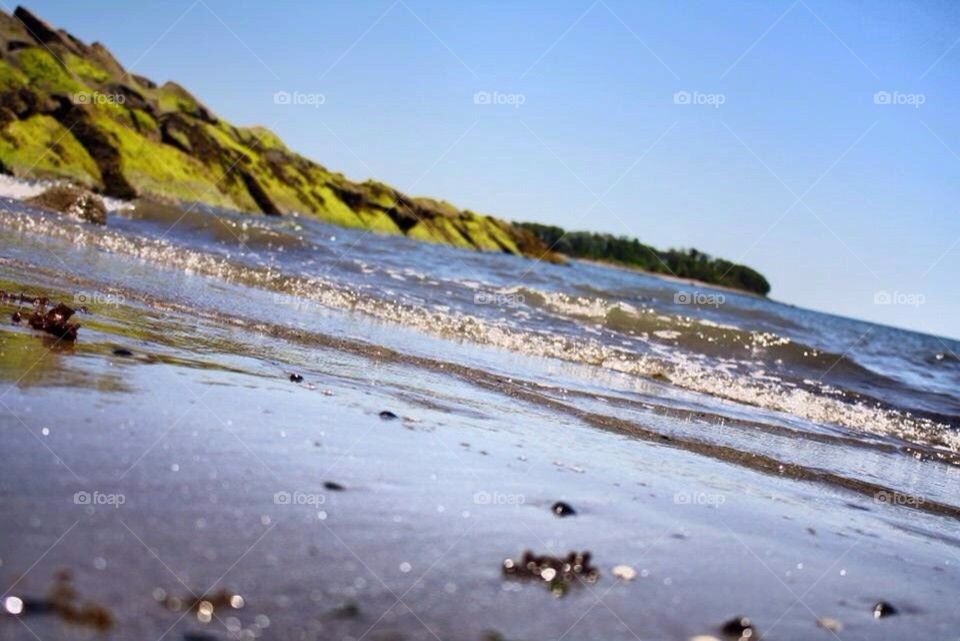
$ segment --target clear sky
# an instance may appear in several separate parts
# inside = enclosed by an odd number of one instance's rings
[[[295,150],[355,179],[374,177],[410,193],[438,197],[481,213],[634,236],[657,247],[689,246],[755,267],[771,280],[774,298],[800,306],[960,338],[960,118],[960,4],[949,1],[825,0],[701,1],[541,0],[521,1],[379,0],[322,2],[214,0],[111,1],[33,0],[25,6],[87,42],[102,41],[127,66],[157,81],[177,80],[230,122],[270,126]],[[302,94],[284,105],[273,100],[277,91]],[[892,305],[874,303],[881,290],[891,294]]]

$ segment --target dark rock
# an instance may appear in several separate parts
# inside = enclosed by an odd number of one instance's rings
[[[384,420],[395,420],[399,418],[396,414],[388,410],[384,410],[379,413],[379,417]]]
[[[721,628],[721,632],[731,640],[741,641],[745,641],[758,638],[758,634],[754,625],[748,617],[737,616],[724,623]]]
[[[22,321],[22,316],[21,312],[17,311],[12,314],[12,321],[14,324],[18,324]]]
[[[576,510],[566,502],[558,501],[551,506],[551,510],[557,517],[564,517],[576,515]]]
[[[324,488],[331,491],[344,491],[346,488],[342,485],[338,483],[330,481],[324,482]]]
[[[300,383],[304,381],[303,376],[295,373],[291,373],[289,376],[289,380],[294,383]]]
[[[360,608],[354,601],[349,601],[327,613],[328,617],[340,619],[352,619],[360,616]]]
[[[74,313],[73,309],[61,303],[48,311],[46,307],[47,299],[41,298],[34,303],[34,310],[29,319],[30,326],[37,330],[43,331],[66,341],[75,341],[80,325],[75,323],[70,323],[69,319]]]
[[[133,352],[124,348],[117,348],[113,350],[113,354],[117,356],[125,357],[129,357],[133,356]]]
[[[53,187],[34,197],[27,199],[26,202],[44,209],[59,212],[84,221],[99,224],[106,224],[106,208],[101,198],[95,194],[81,188],[67,185],[62,185]]]
[[[873,616],[877,619],[895,615],[898,614],[898,610],[894,606],[887,602],[883,601],[878,601],[873,608]]]

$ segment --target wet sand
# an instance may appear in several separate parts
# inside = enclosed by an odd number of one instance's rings
[[[84,317],[76,345],[59,344],[29,327],[5,325],[12,307],[3,305],[0,425],[4,439],[0,510],[0,582],[5,595],[25,602],[24,613],[0,617],[0,638],[50,638],[515,639],[685,639],[704,634],[726,639],[720,627],[733,617],[749,616],[763,639],[863,639],[952,638],[957,631],[960,551],[955,515],[929,506],[948,502],[957,472],[953,464],[904,456],[894,441],[866,448],[858,481],[873,480],[866,492],[818,476],[840,473],[828,456],[837,434],[779,449],[782,471],[768,450],[747,451],[735,424],[707,426],[666,410],[672,402],[654,383],[628,405],[562,386],[581,374],[556,366],[557,389],[549,390],[491,371],[482,377],[444,363],[450,354],[400,356],[352,338],[273,326],[131,296]],[[549,582],[503,573],[503,561],[521,559],[524,551],[560,557],[589,550],[596,582],[575,579],[558,595]],[[110,613],[110,627],[69,620],[50,607],[50,590],[66,569],[79,607],[96,604]],[[69,300],[72,294],[49,274],[28,275],[8,264],[0,272],[5,290],[17,287]],[[942,479],[943,498],[910,505],[909,478],[921,471]],[[897,614],[876,619],[873,606],[880,600],[894,605]],[[737,455],[719,455],[724,438],[738,438]],[[560,519],[551,508],[561,500],[577,512]],[[614,576],[616,565],[635,571],[632,581]],[[887,501],[874,495],[877,487],[894,490]],[[528,363],[505,359],[521,372]]]

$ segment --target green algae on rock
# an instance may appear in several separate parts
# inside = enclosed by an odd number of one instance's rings
[[[172,203],[199,202],[231,209],[274,215],[301,213],[341,226],[366,229],[464,248],[525,255],[554,262],[564,262],[533,234],[504,221],[458,209],[446,202],[411,197],[377,181],[354,182],[290,150],[275,134],[262,127],[239,128],[221,119],[185,88],[173,82],[159,84],[127,71],[99,42],[89,45],[18,7],[12,16],[0,12],[0,171],[24,178],[65,180],[119,199],[145,198]]]

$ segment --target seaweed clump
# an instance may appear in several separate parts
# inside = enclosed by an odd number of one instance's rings
[[[33,305],[33,310],[26,319],[29,325],[34,329],[48,333],[68,342],[72,342],[76,340],[80,324],[70,322],[70,318],[78,311],[62,303],[48,309],[49,300],[45,297],[33,297],[22,294],[13,294],[0,290],[0,300],[19,304],[26,303]],[[12,315],[12,323],[19,324],[24,318],[24,314],[18,309]],[[85,307],[79,309],[85,312]]]
[[[555,596],[561,597],[577,582],[595,583],[599,576],[599,571],[591,565],[591,553],[587,551],[581,552],[569,552],[565,558],[547,555],[536,555],[529,550],[524,552],[520,560],[505,559],[502,565],[503,575],[543,582]]]
[[[72,583],[73,573],[68,569],[62,569],[55,574],[54,583],[44,598],[24,598],[14,597],[17,606],[13,611],[8,604],[7,611],[18,616],[53,614],[68,623],[104,631],[114,627],[114,617],[106,607],[94,601],[82,600]]]
[[[35,329],[53,335],[62,340],[72,342],[76,340],[80,325],[76,323],[71,323],[70,319],[76,311],[62,302],[47,310],[47,298],[40,298],[34,304],[34,310],[27,322]]]

